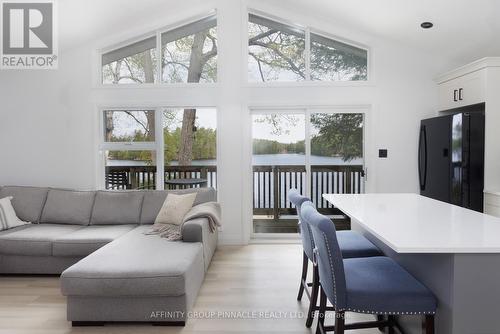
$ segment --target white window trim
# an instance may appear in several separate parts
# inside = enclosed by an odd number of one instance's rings
[[[161,60],[161,34],[168,31],[181,27],[202,19],[215,15],[217,16],[217,10],[215,9],[198,14],[172,24],[158,28],[125,40],[121,42],[97,49],[95,53],[96,58],[95,63],[97,66],[95,87],[98,88],[121,89],[126,88],[132,88],[136,89],[141,87],[143,88],[192,87],[193,85],[208,86],[217,86],[218,81],[213,83],[163,83],[161,80],[162,75],[161,71],[162,67]],[[156,65],[157,69],[156,82],[153,83],[104,84],[102,81],[102,55],[107,52],[117,49],[153,36],[156,36]]]
[[[165,190],[165,185],[164,181],[165,173],[165,168],[164,163],[157,163],[164,161],[164,153],[165,147],[164,143],[163,122],[163,109],[185,109],[189,108],[202,109],[214,109],[216,112],[216,152],[220,152],[219,146],[220,140],[220,131],[218,131],[220,119],[216,106],[184,105],[180,106],[176,105],[174,106],[162,103],[151,105],[143,105],[131,103],[127,104],[116,103],[111,106],[105,105],[100,105],[96,106],[96,113],[98,120],[97,142],[96,177],[97,190],[106,190],[104,175],[105,175],[105,151],[110,150],[132,151],[137,150],[144,150],[155,151],[157,164],[156,165],[156,190]],[[110,110],[114,110],[118,111],[129,110],[155,110],[155,142],[106,142],[104,139],[104,121],[103,112]],[[219,170],[219,160],[216,156],[216,166],[218,172]],[[217,183],[219,182],[219,178],[217,178]]]
[[[304,30],[305,34],[305,57],[306,79],[301,81],[279,81],[253,82],[249,81],[248,74],[248,57],[249,47],[248,42],[243,43],[244,76],[243,86],[251,88],[254,87],[300,87],[304,86],[315,87],[325,87],[338,86],[342,87],[351,86],[374,86],[372,66],[372,52],[369,46],[319,30],[309,26],[305,26],[256,9],[248,7],[246,11],[246,18],[244,21],[243,41],[248,41],[248,16],[252,14],[287,25],[291,27]],[[362,49],[367,51],[367,80],[357,81],[310,81],[310,34],[312,33]]]

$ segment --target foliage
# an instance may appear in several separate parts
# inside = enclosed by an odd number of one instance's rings
[[[304,141],[299,141],[296,143],[281,143],[277,141],[273,140],[261,139],[253,139],[253,154],[260,154],[258,155],[267,154],[305,154],[305,145]]]
[[[356,158],[363,156],[363,114],[331,114],[321,113],[321,114],[311,114],[311,123],[318,130],[317,134],[312,136],[311,141],[311,155],[334,157],[332,156],[340,156],[345,161],[350,161]]]
[[[216,130],[202,127],[195,132],[192,153],[192,160],[205,160],[216,159]],[[181,132],[181,128],[177,127],[174,131],[169,131],[166,127],[164,130],[165,154],[164,152],[165,165],[170,165],[171,162],[177,160],[180,144]]]
[[[263,82],[268,81],[284,80],[289,81],[297,81],[305,79],[305,60],[304,56],[305,48],[305,36],[303,32],[296,33],[278,30],[262,25],[249,22],[248,28],[249,32],[249,60],[255,60],[260,78]]]
[[[207,160],[216,159],[216,130],[202,127],[195,132],[193,144],[193,153],[192,160]],[[170,165],[172,161],[176,161],[178,156],[179,147],[180,147],[181,128],[177,127],[174,131],[169,131],[166,127],[164,130],[164,135],[165,149],[164,153],[165,165]],[[143,161],[148,164],[152,163],[153,159],[151,151],[110,151],[108,155],[108,159],[113,160],[120,160]],[[126,142],[130,142],[131,140],[138,141],[145,138],[144,134],[138,131],[134,136],[126,137],[128,136],[115,137],[115,141]]]
[[[171,42],[164,45],[162,55],[162,82],[175,83],[190,82],[189,77],[189,72],[191,64],[191,60],[192,50],[195,45],[195,35],[190,35]],[[201,74],[198,82],[216,82],[217,74],[217,60],[216,56],[217,48],[217,41],[216,28],[211,28],[206,31],[200,33],[204,33],[204,39],[202,48],[204,56],[200,59],[201,65]]]
[[[119,160],[140,161],[146,163],[146,165],[152,165],[153,157],[153,152],[151,151],[140,151],[136,150],[138,151],[109,151],[108,154],[108,159],[111,160]]]
[[[340,48],[344,43],[334,42],[340,46],[336,48],[333,41],[329,44],[312,41],[311,46],[311,80],[338,81],[355,81],[367,79],[367,56],[366,51],[345,45],[346,51]]]
[[[110,83],[114,84],[123,83],[139,83],[154,82],[154,78],[156,77],[156,48],[145,51],[113,62],[109,64],[104,65],[102,71],[103,79],[103,83]]]

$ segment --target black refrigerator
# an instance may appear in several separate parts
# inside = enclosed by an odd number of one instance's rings
[[[453,110],[447,111],[447,115],[421,120],[418,154],[418,167],[420,187],[420,193],[425,196],[481,212],[483,211],[484,165],[484,133],[485,121],[484,103]]]

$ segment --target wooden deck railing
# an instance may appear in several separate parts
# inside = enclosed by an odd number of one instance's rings
[[[305,166],[254,166],[253,171],[253,185],[254,189],[253,198],[253,208],[254,215],[263,215],[272,216],[275,220],[279,219],[281,215],[296,215],[296,210],[292,204],[287,200],[287,193],[290,188],[295,188],[305,195],[306,191],[306,171]],[[309,183],[311,198],[314,203],[320,212],[327,214],[340,214],[340,212],[322,198],[322,193],[360,193],[364,192],[363,180],[364,176],[363,166],[359,165],[336,166],[328,165],[313,165],[311,168],[311,179]]]
[[[107,166],[105,178],[106,185],[106,189],[114,190],[135,189],[156,189],[156,166]],[[202,178],[207,180],[207,186],[216,188],[217,182],[217,170],[216,166],[164,166],[165,176],[165,180],[181,178]]]
[[[287,193],[290,188],[297,188],[301,193],[306,194],[306,171],[305,166],[289,166],[280,165],[276,166],[253,166],[253,209],[254,215],[261,215],[272,216],[276,221],[283,215],[296,215],[296,210],[287,198]],[[309,183],[311,199],[320,211],[326,214],[336,214],[340,213],[322,198],[322,193],[364,193],[363,179],[364,173],[362,165],[312,165],[311,170],[311,179]],[[106,188],[115,190],[126,189],[156,189],[156,166],[111,166],[106,168]],[[207,186],[217,188],[217,166],[165,166],[165,180],[177,178],[202,178],[207,179]]]

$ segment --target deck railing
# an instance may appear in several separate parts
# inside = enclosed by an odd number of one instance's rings
[[[114,190],[137,189],[155,189],[156,185],[157,171],[156,166],[107,166],[105,178],[106,185],[106,189]],[[167,180],[185,178],[202,178],[207,180],[206,186],[216,188],[217,182],[217,170],[216,166],[164,166],[165,175],[164,179]]]
[[[292,204],[287,200],[287,193],[290,188],[297,188],[302,194],[306,194],[306,171],[305,166],[253,166],[253,209],[254,215],[261,215],[272,216],[275,220],[279,219],[281,215],[296,215],[296,210]],[[309,183],[311,198],[314,203],[320,212],[327,214],[339,214],[341,213],[321,197],[323,193],[360,193],[364,192],[364,184],[363,180],[364,176],[363,166],[359,165],[334,166],[332,165],[311,165],[311,179]]]
[[[273,166],[253,166],[253,211],[254,215],[272,216],[276,221],[283,215],[296,215],[296,210],[287,198],[289,188],[297,188],[301,193],[306,194],[306,166],[277,165]],[[340,212],[322,198],[322,193],[364,193],[364,176],[363,165],[312,165],[311,170],[311,179],[309,183],[311,199],[320,211],[327,214],[336,214]],[[156,189],[156,166],[108,166],[106,170],[106,188],[115,190],[128,189]],[[217,188],[217,166],[165,166],[165,180],[177,178],[200,178],[207,179],[207,186]]]

